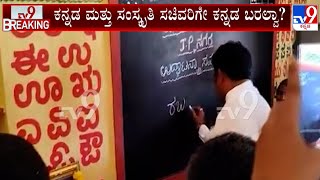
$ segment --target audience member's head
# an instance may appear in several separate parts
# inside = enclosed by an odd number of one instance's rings
[[[282,81],[281,82],[276,90],[276,100],[279,101],[283,101],[285,98],[286,91],[288,82],[288,79],[285,79]]]
[[[0,179],[9,180],[49,180],[49,173],[47,168],[45,164],[40,156],[33,146],[33,145],[28,142],[22,138],[14,135],[4,134],[0,133]]]
[[[253,169],[255,142],[249,138],[235,133],[227,133],[217,137],[210,140],[203,145],[198,150],[193,156],[189,164],[188,171],[188,180],[250,180]]]
[[[251,55],[248,49],[239,42],[229,41],[218,48],[212,57],[212,62],[214,69],[214,83],[217,89],[218,93],[225,97],[229,90],[233,88],[235,84],[246,79],[250,79],[252,66],[252,60]]]

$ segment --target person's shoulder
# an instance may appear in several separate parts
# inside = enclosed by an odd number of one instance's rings
[[[257,121],[260,121],[264,123],[267,119],[268,118],[271,111],[271,108],[269,104],[265,99],[264,97],[260,95],[258,103],[253,112],[255,114],[254,118],[255,117]]]
[[[265,109],[269,111],[271,110],[271,108],[269,104],[264,97],[260,94],[259,93],[258,99],[259,97],[258,102],[258,104]]]

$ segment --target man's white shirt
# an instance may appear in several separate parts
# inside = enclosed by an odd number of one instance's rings
[[[199,136],[202,141],[205,142],[215,137],[223,134],[229,132],[233,132],[238,133],[242,135],[250,137],[256,141],[260,135],[260,131],[262,127],[266,121],[269,115],[270,111],[270,106],[266,101],[261,95],[257,89],[253,84],[251,80],[248,80],[235,87],[227,93],[226,97],[226,101],[224,105],[219,113],[216,119],[215,125],[210,129],[205,125],[201,125],[199,129]]]

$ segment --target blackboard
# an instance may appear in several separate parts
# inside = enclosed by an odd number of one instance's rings
[[[236,32],[130,32],[121,32],[121,60],[123,103],[123,111],[124,131],[126,180],[150,180],[162,178],[185,168],[190,156],[201,143],[191,117],[188,107],[190,105],[202,105],[206,112],[207,119],[211,120],[208,125],[212,125],[216,116],[216,106],[222,102],[215,96],[212,77],[213,77],[212,66],[208,59],[219,45],[230,40],[239,40],[248,47],[254,58],[254,67],[253,78],[265,97],[270,102],[271,76],[272,33]],[[222,3],[248,3],[248,0],[230,0],[218,2]],[[129,3],[151,3],[145,0],[143,1],[132,1]],[[175,3],[191,3],[186,0],[175,1]],[[177,71],[165,74],[165,69],[169,70],[172,64],[171,70]],[[161,3],[174,3],[170,0],[161,0]],[[169,109],[173,103],[175,107],[175,111]],[[207,0],[201,3],[208,3],[217,2]],[[178,67],[182,68],[178,74]],[[128,1],[121,1],[122,4]],[[181,42],[185,42],[184,47]],[[153,3],[159,3],[154,0]],[[200,3],[199,1],[193,3]]]

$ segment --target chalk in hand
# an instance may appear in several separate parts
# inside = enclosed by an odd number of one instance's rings
[[[200,109],[195,108],[195,109],[190,105],[189,104],[189,109],[193,111],[193,110],[198,111],[203,111],[203,108],[198,108]]]

